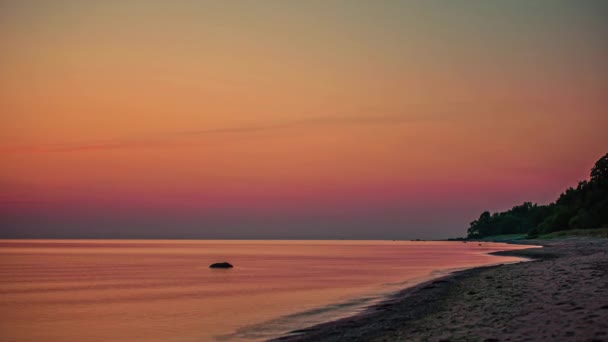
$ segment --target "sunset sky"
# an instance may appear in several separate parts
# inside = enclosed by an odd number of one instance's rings
[[[484,210],[502,210],[525,201],[549,203],[566,188],[587,177],[594,162],[608,151],[608,1],[481,1],[14,1],[0,2],[0,237],[121,238],[345,238],[359,239],[436,238],[463,236],[469,223]]]

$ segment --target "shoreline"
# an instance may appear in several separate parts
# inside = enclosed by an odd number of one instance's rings
[[[489,254],[504,256],[513,256],[531,259],[527,262],[476,267],[452,273],[399,291],[391,296],[355,315],[297,330],[268,341],[275,342],[335,341],[347,340],[352,341],[442,341],[453,340],[498,341],[498,336],[505,340],[542,340],[546,339],[603,341],[608,339],[608,239],[568,238],[552,240],[518,240],[511,243],[543,246],[526,249],[493,252]],[[576,291],[577,282],[582,282]]]

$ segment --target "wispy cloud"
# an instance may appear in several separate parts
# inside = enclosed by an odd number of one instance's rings
[[[4,146],[0,146],[0,152],[10,153],[13,152],[38,153],[61,152],[75,152],[93,150],[107,150],[128,148],[145,147],[155,145],[149,141],[141,140],[118,140],[97,141],[93,142],[57,143],[55,144],[37,145]]]
[[[372,124],[381,125],[396,124],[420,121],[425,121],[425,119],[402,115],[382,115],[378,116],[358,116],[340,117],[336,116],[318,117],[313,117],[304,119],[277,121],[245,126],[211,129],[194,130],[181,132],[185,134],[201,135],[224,134],[253,133],[258,132],[279,130],[286,129],[293,129],[313,127],[327,125],[357,125]]]
[[[100,150],[111,150],[133,148],[149,148],[173,146],[183,146],[196,144],[191,138],[196,137],[200,138],[205,137],[270,132],[294,129],[304,129],[322,126],[341,126],[366,125],[392,125],[437,120],[437,117],[421,117],[399,114],[392,115],[360,116],[336,116],[314,117],[304,119],[271,121],[249,125],[169,132],[156,134],[154,138],[149,137],[101,140],[26,146],[0,146],[0,152],[7,153],[43,153],[78,152]]]

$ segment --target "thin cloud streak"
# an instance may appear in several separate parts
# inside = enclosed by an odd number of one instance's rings
[[[100,141],[94,141],[66,144],[53,144],[33,146],[6,146],[0,147],[0,152],[5,153],[65,153],[98,150],[110,150],[134,148],[149,148],[173,146],[191,146],[199,144],[188,141],[179,141],[187,137],[199,137],[219,135],[240,134],[269,132],[286,129],[311,128],[320,126],[351,125],[390,125],[431,121],[437,121],[438,117],[414,117],[402,115],[384,115],[382,116],[320,117],[279,122],[270,122],[262,124],[243,126],[194,130],[160,134],[163,138],[151,139],[120,139]]]
[[[403,115],[384,115],[382,116],[336,117],[314,117],[306,119],[295,120],[262,124],[229,128],[209,129],[186,131],[182,132],[183,134],[202,135],[237,133],[251,133],[284,129],[306,128],[327,125],[337,125],[341,124],[348,125],[361,125],[365,124],[386,125],[418,122],[433,121],[432,119],[419,117],[407,117]]]

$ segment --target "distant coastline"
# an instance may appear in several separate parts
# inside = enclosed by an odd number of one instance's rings
[[[479,239],[499,235],[522,234],[529,238],[536,238],[544,234],[549,234],[566,230],[608,228],[608,152],[596,162],[589,175],[589,180],[580,181],[575,189],[571,187],[562,193],[556,201],[547,205],[540,205],[530,202],[525,202],[506,211],[491,213],[485,210],[477,220],[472,221],[467,231],[467,239]]]

